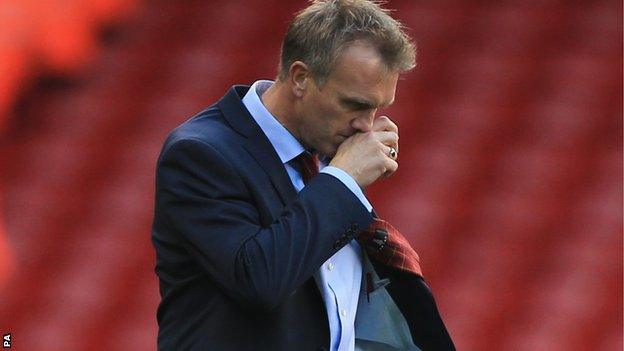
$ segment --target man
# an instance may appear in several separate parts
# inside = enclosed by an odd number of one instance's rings
[[[454,350],[452,343],[418,267],[417,256],[398,232],[377,218],[362,189],[381,177],[391,175],[397,168],[398,128],[387,116],[376,117],[377,110],[393,103],[398,75],[414,66],[414,48],[396,20],[374,3],[363,0],[316,1],[299,13],[290,25],[283,42],[278,79],[274,81],[257,81],[250,87],[234,86],[221,100],[178,127],[166,140],[157,167],[156,204],[153,234],[162,299],[158,312],[160,350]],[[407,262],[399,267],[392,261],[396,253]],[[397,241],[403,240],[403,251],[389,251]]]

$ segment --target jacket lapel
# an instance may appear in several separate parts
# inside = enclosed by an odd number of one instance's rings
[[[228,122],[236,131],[245,136],[247,140],[244,147],[258,163],[268,176],[284,204],[287,205],[295,199],[297,194],[287,173],[279,157],[268,139],[257,124],[249,112],[242,103],[242,98],[249,88],[248,86],[239,86],[232,87],[224,97],[218,102],[218,106]]]

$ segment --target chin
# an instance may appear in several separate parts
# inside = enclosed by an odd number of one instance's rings
[[[334,157],[338,149],[332,146],[330,147],[317,149],[317,152],[321,155],[332,158],[333,157]]]
[[[330,158],[332,158],[336,155],[338,147],[333,147],[326,153],[324,153],[324,155]]]

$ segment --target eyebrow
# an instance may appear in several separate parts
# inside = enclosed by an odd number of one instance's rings
[[[342,102],[352,106],[358,109],[366,110],[367,109],[374,109],[379,107],[378,105],[365,99],[357,97],[344,96],[340,96],[340,99]],[[394,98],[387,106],[383,106],[381,107],[386,107],[392,105],[394,101]]]
[[[340,100],[344,103],[350,105],[355,108],[364,110],[367,109],[373,109],[377,107],[378,106],[374,103],[369,101],[358,97],[340,96]]]

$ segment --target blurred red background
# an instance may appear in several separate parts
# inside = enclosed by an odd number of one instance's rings
[[[395,105],[387,112],[401,127],[400,169],[393,178],[375,183],[367,192],[378,212],[406,233],[420,254],[425,275],[437,297],[442,314],[459,350],[622,350],[622,3],[614,0],[593,1],[519,0],[489,1],[394,1],[388,2],[418,43],[418,67],[399,82]],[[0,229],[0,334],[12,333],[15,350],[155,350],[158,285],[153,269],[155,256],[150,242],[155,160],[168,131],[224,94],[230,86],[275,76],[281,38],[293,13],[306,5],[304,1],[252,0],[175,1],[157,0],[66,0],[48,1],[0,0],[0,191],[4,229]]]

